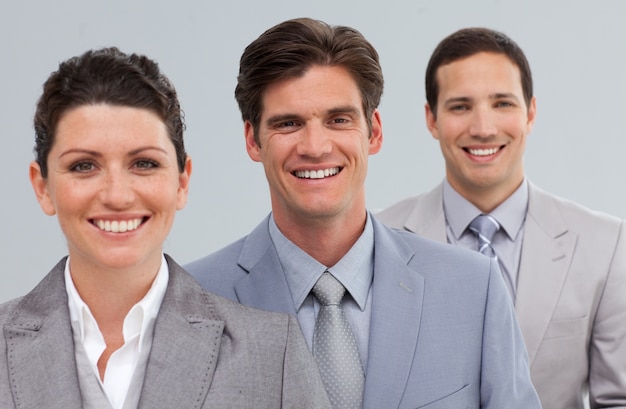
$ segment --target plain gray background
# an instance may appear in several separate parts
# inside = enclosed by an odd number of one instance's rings
[[[533,69],[538,109],[537,122],[528,142],[525,168],[530,179],[544,188],[598,210],[626,218],[626,188],[623,183],[626,173],[624,119],[626,108],[626,0],[552,1],[459,0],[451,1],[418,0],[386,1],[357,0],[279,1],[149,0],[143,1],[29,0],[5,3],[0,17],[1,79],[0,115],[4,146],[1,152],[0,210],[6,225],[0,239],[2,274],[0,302],[20,295],[31,289],[66,252],[66,245],[55,218],[42,214],[28,180],[28,166],[33,157],[32,115],[44,81],[61,61],[91,48],[115,45],[124,51],[144,53],[157,61],[176,86],[187,117],[186,147],[194,162],[189,204],[178,216],[164,249],[182,264],[216,250],[250,231],[270,210],[268,189],[261,165],[251,161],[245,152],[242,125],[233,95],[239,58],[245,46],[270,26],[290,18],[306,16],[359,29],[379,51],[386,81],[381,107],[385,140],[381,152],[371,157],[367,187],[368,208],[381,209],[405,197],[429,190],[443,178],[444,168],[438,144],[425,128],[423,74],[429,55],[440,40],[454,30],[469,26],[486,26],[508,33],[525,51]]]

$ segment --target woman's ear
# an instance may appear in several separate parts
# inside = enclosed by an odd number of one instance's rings
[[[37,199],[44,213],[51,216],[56,214],[55,206],[48,189],[48,180],[43,177],[39,163],[32,161],[29,167],[29,178]]]
[[[192,171],[192,163],[191,156],[187,155],[183,172],[179,176],[179,183],[177,205],[177,210],[180,210],[184,208],[187,202],[189,188],[189,184]]]

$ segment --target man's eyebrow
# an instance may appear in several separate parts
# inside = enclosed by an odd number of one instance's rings
[[[348,113],[353,114],[359,116],[360,114],[360,110],[356,107],[351,105],[347,105],[345,106],[341,106],[332,108],[327,111],[327,113],[331,115],[334,114]]]
[[[502,92],[499,92],[488,95],[488,99],[501,99],[506,98],[513,99],[519,101],[518,96],[514,93]],[[473,98],[462,96],[458,97],[453,97],[445,100],[443,105],[448,105],[456,103],[465,103],[472,102]]]
[[[284,114],[280,114],[269,117],[265,120],[266,125],[269,125],[286,121],[295,120],[299,119],[299,116],[295,114],[291,114],[288,113]]]
[[[282,113],[284,114],[279,114],[268,117],[265,121],[265,124],[269,126],[278,123],[286,121],[300,120],[302,118],[296,114],[286,113]],[[351,114],[356,116],[360,116],[360,111],[357,107],[350,105],[345,105],[331,108],[326,111],[326,115],[343,114]]]
[[[466,103],[472,101],[472,98],[468,97],[460,96],[462,97],[454,97],[447,99],[443,102],[444,104],[445,105],[449,105],[455,103],[461,103],[459,102]]]
[[[519,100],[518,96],[514,93],[509,93],[503,92],[505,93],[496,93],[489,95],[490,99],[497,99],[508,98],[513,99],[517,101],[519,101]]]

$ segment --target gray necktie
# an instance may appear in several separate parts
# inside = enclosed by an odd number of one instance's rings
[[[474,219],[470,224],[469,229],[476,234],[478,241],[478,251],[481,253],[493,258],[497,259],[497,257],[492,246],[492,241],[495,234],[499,229],[500,227],[499,223],[492,216],[481,214]]]
[[[312,291],[321,304],[314,330],[313,349],[313,354],[316,360],[333,409],[360,409],[362,404],[364,385],[364,375],[354,335],[340,305],[345,292],[344,286],[329,273],[325,272],[316,283]]]

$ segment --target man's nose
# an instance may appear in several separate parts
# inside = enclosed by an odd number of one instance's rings
[[[301,132],[297,147],[297,153],[302,156],[317,157],[330,153],[332,150],[331,130],[328,129],[321,124],[317,123],[308,123]]]

